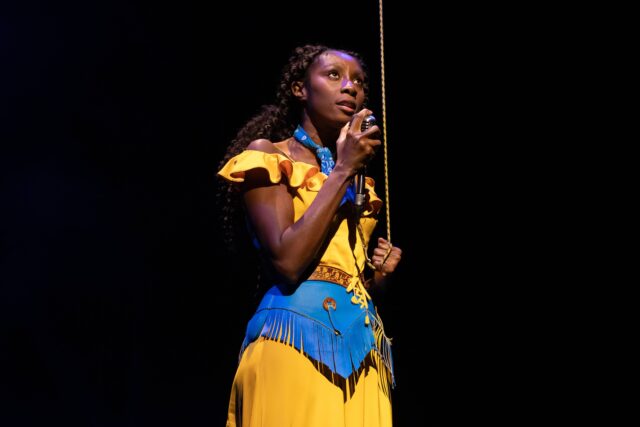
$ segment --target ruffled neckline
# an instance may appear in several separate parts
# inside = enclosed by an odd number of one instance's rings
[[[286,176],[288,186],[295,189],[302,188],[315,192],[319,191],[328,177],[315,165],[299,161],[295,161],[283,153],[268,153],[261,151],[248,149],[230,159],[217,174],[230,181],[239,183],[244,182],[246,172],[255,169],[263,169],[267,171],[270,182],[274,184],[281,182],[283,175]],[[365,177],[365,188],[369,196],[365,208],[368,213],[376,213],[380,210],[382,202],[375,193],[374,188],[375,182],[371,177]]]

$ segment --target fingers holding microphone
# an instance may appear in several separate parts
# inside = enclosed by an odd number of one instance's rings
[[[350,125],[349,130],[361,138],[366,138],[375,141],[374,145],[380,145],[381,141],[378,139],[380,135],[380,130],[376,123],[376,119],[371,110],[367,109],[363,109],[353,116]]]
[[[380,130],[373,119],[370,123],[365,122],[365,118],[372,115],[371,110],[364,109],[353,116],[352,120],[347,124],[348,128],[343,130],[338,141],[338,158],[347,161],[349,165],[354,171],[362,168],[370,161],[375,154],[375,149],[383,143],[379,140]]]
[[[377,147],[381,145],[381,141],[379,140],[380,134],[380,130],[376,123],[376,118],[367,110],[367,115],[363,118],[360,126],[361,134],[361,139],[365,138],[369,140],[369,144],[367,148],[368,156],[367,161],[371,160],[375,154]]]

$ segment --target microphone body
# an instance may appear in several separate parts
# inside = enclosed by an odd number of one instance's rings
[[[355,196],[354,205],[357,213],[360,215],[362,211],[364,206],[365,196],[365,181],[366,167],[362,167],[356,174],[354,178],[354,190]],[[376,120],[373,115],[369,115],[364,118],[361,127],[361,132],[363,132],[370,128],[376,124]]]

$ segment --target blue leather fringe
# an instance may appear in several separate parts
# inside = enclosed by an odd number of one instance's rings
[[[350,301],[352,294],[346,292],[345,288],[329,282],[319,281],[305,281],[293,293],[288,295],[283,293],[279,287],[274,286],[266,293],[259,307],[247,326],[247,331],[240,353],[240,358],[248,345],[259,338],[275,341],[294,347],[309,358],[319,363],[344,378],[348,378],[359,371],[368,355],[373,352],[375,360],[382,362],[387,378],[391,385],[395,385],[391,348],[391,340],[385,335],[382,323],[370,301],[367,309],[363,309]],[[323,303],[328,297],[335,301],[336,309],[326,309]],[[370,320],[369,325],[364,322],[367,314]]]

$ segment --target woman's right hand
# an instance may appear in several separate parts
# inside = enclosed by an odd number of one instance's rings
[[[352,117],[352,120],[345,125],[341,130],[338,140],[336,142],[337,158],[335,168],[346,170],[349,176],[353,175],[367,164],[375,154],[375,149],[383,143],[378,138],[380,134],[379,126],[375,125],[363,132],[361,130],[362,123],[365,117],[373,113],[367,109],[363,109]]]

